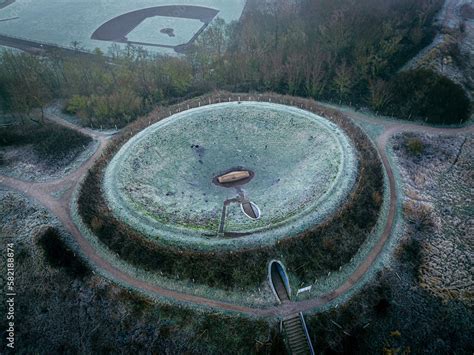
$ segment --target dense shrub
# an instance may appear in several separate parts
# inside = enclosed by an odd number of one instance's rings
[[[386,112],[402,118],[406,118],[410,119],[419,118],[425,119],[429,122],[433,123],[452,124],[458,124],[468,120],[470,113],[470,101],[461,86],[442,76],[430,70],[422,69],[400,72],[390,83],[391,103]]]
[[[73,95],[67,102],[64,108],[65,113],[74,115],[80,113],[78,112],[85,111],[88,107],[88,101],[87,97],[79,95]]]
[[[99,126],[111,127],[115,126],[122,127],[129,123],[142,113],[144,109],[142,99],[130,91],[120,90],[110,95],[102,96],[93,95],[89,97],[74,95],[67,103],[65,109],[67,113],[76,115],[80,118],[82,125],[89,126],[101,127]]]
[[[420,354],[424,353],[439,354],[471,354],[474,349],[472,339],[474,314],[469,306],[458,301],[445,302],[431,293],[421,288],[418,277],[421,259],[421,247],[419,239],[410,237],[403,240],[388,268],[378,273],[375,280],[367,285],[347,302],[322,313],[309,316],[306,319],[310,334],[319,351],[323,354]]]
[[[0,129],[0,146],[16,146],[28,144],[32,144],[35,152],[41,160],[58,161],[66,158],[72,154],[77,154],[85,148],[83,147],[90,143],[91,138],[79,132],[51,123],[36,123],[26,121],[25,123]]]
[[[297,237],[284,240],[272,247],[265,247],[235,252],[194,252],[165,247],[153,242],[114,217],[107,205],[101,189],[103,173],[108,162],[133,133],[139,132],[149,124],[149,118],[138,120],[131,125],[116,138],[103,158],[91,170],[82,186],[78,202],[80,215],[102,242],[128,262],[150,271],[159,271],[174,279],[178,274],[180,279],[193,279],[197,282],[226,289],[255,287],[266,279],[266,264],[273,258],[283,259],[289,271],[295,274],[304,282],[314,282],[314,277],[323,275],[329,271],[334,271],[349,261],[365,240],[376,224],[382,202],[383,188],[383,174],[379,158],[372,144],[362,131],[335,111],[327,111],[311,102],[303,99],[271,95],[259,97],[266,101],[286,103],[293,101],[295,105],[311,105],[311,109],[332,119],[349,133],[359,153],[359,178],[353,191],[345,204],[337,213],[313,229]],[[161,114],[151,122],[164,118],[167,111],[175,111],[175,106],[169,109],[160,110]],[[232,96],[234,100],[240,95],[224,94],[223,99]],[[202,101],[209,100],[205,96]]]
[[[414,137],[409,137],[411,138],[406,138],[405,143],[408,152],[413,155],[420,155],[424,150],[424,145],[421,139]]]
[[[30,55],[26,53],[16,53],[12,51],[4,50],[0,50],[0,102],[1,104],[0,111],[28,114],[35,108],[43,109],[48,102],[58,95],[58,86],[57,77],[48,62],[44,57]]]
[[[373,95],[374,83],[389,80],[406,62],[431,41],[435,32],[432,20],[442,4],[441,0],[378,0],[340,1],[328,0],[268,1],[249,0],[245,12],[238,23],[227,26],[218,22],[212,23],[211,30],[202,34],[193,48],[192,55],[197,74],[215,86],[234,85],[233,90],[247,90],[270,91],[286,94],[364,105],[374,99]],[[374,101],[378,104],[383,103],[379,98]]]
[[[28,238],[15,238],[15,287],[17,294],[15,301],[15,319],[16,329],[15,353],[22,354],[214,354],[228,353],[233,354],[268,354],[269,341],[276,342],[275,326],[264,319],[257,319],[239,314],[207,311],[168,302],[159,302],[138,292],[134,292],[110,282],[99,276],[75,277],[82,274],[71,260],[78,259],[70,253],[57,231],[45,229],[32,240]],[[2,221],[15,220],[10,231],[16,235],[27,235],[30,227],[24,220],[29,217],[29,212],[17,214],[17,205]],[[24,198],[12,198],[7,204],[16,202],[24,206]],[[0,258],[6,261],[6,248],[0,248]],[[7,329],[7,318],[2,316],[0,327]],[[7,349],[5,337],[1,337],[0,348]],[[45,233],[51,233],[49,237],[41,237]],[[45,249],[41,244],[41,240],[47,245]],[[2,355],[14,352],[2,351]]]
[[[405,203],[403,207],[406,220],[417,230],[424,230],[432,228],[434,225],[432,218],[432,209],[429,205],[417,202],[410,201]]]
[[[91,138],[76,131],[55,125],[45,125],[47,126],[35,133],[34,150],[42,159],[49,160],[62,160],[72,153],[76,153],[83,150],[86,145],[91,141]]]
[[[57,268],[63,268],[71,277],[82,278],[90,275],[90,270],[86,264],[68,247],[55,229],[50,227],[43,231],[42,235],[39,237],[38,242],[45,254],[46,259],[51,266]]]

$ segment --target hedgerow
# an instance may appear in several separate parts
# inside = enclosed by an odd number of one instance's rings
[[[50,226],[43,231],[38,239],[38,243],[42,248],[47,261],[52,267],[64,269],[70,276],[77,278],[83,278],[92,274],[88,266],[83,261],[80,257],[76,256],[74,252],[68,247],[58,233],[59,232]]]
[[[399,73],[393,78],[388,87],[391,97],[390,104],[385,107],[382,111],[402,118],[411,119],[423,119],[430,123],[443,124],[459,124],[465,122],[470,116],[470,101],[463,88],[449,79],[427,69],[418,69]]]
[[[24,123],[0,129],[0,147],[15,146],[19,146],[28,144],[32,145],[35,152],[41,160],[50,161],[59,161],[67,157],[71,154],[80,152],[91,142],[91,138],[79,132],[60,126],[56,124],[47,122],[43,123],[37,123],[26,121]]]

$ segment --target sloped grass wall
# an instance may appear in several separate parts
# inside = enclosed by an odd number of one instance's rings
[[[266,280],[266,267],[269,260],[276,258],[283,261],[290,274],[297,276],[303,282],[313,282],[315,278],[337,270],[351,259],[376,225],[383,200],[383,170],[377,152],[369,138],[362,131],[341,114],[333,110],[321,107],[311,100],[273,94],[252,95],[219,92],[187,101],[168,107],[159,108],[147,117],[141,118],[126,128],[114,140],[97,163],[90,171],[82,186],[78,202],[78,211],[84,222],[109,249],[134,266],[172,278],[188,279],[209,286],[228,290],[256,288]],[[114,217],[106,202],[102,192],[102,182],[106,166],[122,145],[134,135],[150,125],[176,112],[206,104],[241,100],[263,101],[291,105],[306,109],[320,115],[337,124],[351,138],[358,153],[358,178],[353,190],[341,208],[324,222],[298,236],[283,240],[273,246],[259,247],[234,251],[194,251],[184,250],[178,246],[170,247],[153,242]]]

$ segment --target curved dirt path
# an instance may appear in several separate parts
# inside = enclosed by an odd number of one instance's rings
[[[57,123],[86,134],[99,141],[99,146],[94,154],[75,171],[61,179],[45,182],[27,182],[0,175],[0,184],[23,193],[48,209],[65,227],[72,235],[84,254],[96,267],[104,271],[114,279],[126,284],[136,289],[159,296],[187,303],[191,303],[227,311],[234,311],[256,316],[269,317],[284,317],[299,312],[305,312],[326,304],[332,301],[346,293],[357,284],[372,266],[382,251],[392,232],[393,226],[397,211],[398,199],[394,174],[386,151],[387,143],[393,135],[403,132],[416,132],[448,135],[474,132],[474,125],[463,128],[437,128],[413,124],[379,120],[369,117],[357,112],[344,112],[344,114],[355,121],[365,121],[371,123],[376,123],[383,126],[383,132],[376,141],[376,146],[387,174],[389,182],[390,202],[386,224],[380,238],[367,257],[343,284],[329,293],[317,298],[296,302],[289,302],[276,306],[265,308],[254,308],[226,302],[218,301],[195,295],[167,289],[137,279],[109,263],[99,255],[91,244],[80,232],[73,221],[70,208],[72,194],[107,145],[110,136],[101,133],[77,126],[58,117],[51,116],[47,118]],[[54,197],[53,193],[59,191],[63,192],[59,198]]]

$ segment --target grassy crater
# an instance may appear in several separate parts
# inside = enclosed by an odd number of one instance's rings
[[[295,237],[284,239],[272,246],[265,246],[235,251],[199,251],[185,250],[178,245],[172,246],[164,246],[150,240],[115,217],[109,207],[103,194],[102,185],[105,169],[118,150],[135,134],[151,124],[187,107],[195,107],[202,102],[216,102],[241,99],[238,94],[218,93],[181,103],[174,106],[158,109],[148,117],[138,120],[126,128],[112,143],[102,157],[90,171],[82,186],[78,202],[78,211],[84,222],[106,246],[127,262],[146,271],[159,272],[172,278],[186,279],[213,287],[229,290],[257,288],[266,278],[266,266],[269,260],[276,258],[283,260],[289,272],[304,282],[313,282],[315,278],[337,270],[351,259],[370,234],[377,222],[383,201],[383,169],[377,153],[372,143],[362,130],[341,114],[333,110],[324,108],[309,100],[271,94],[254,96],[251,100],[270,101],[301,106],[324,117],[337,124],[351,139],[357,151],[358,164],[358,176],[355,186],[341,207],[323,222]]]

